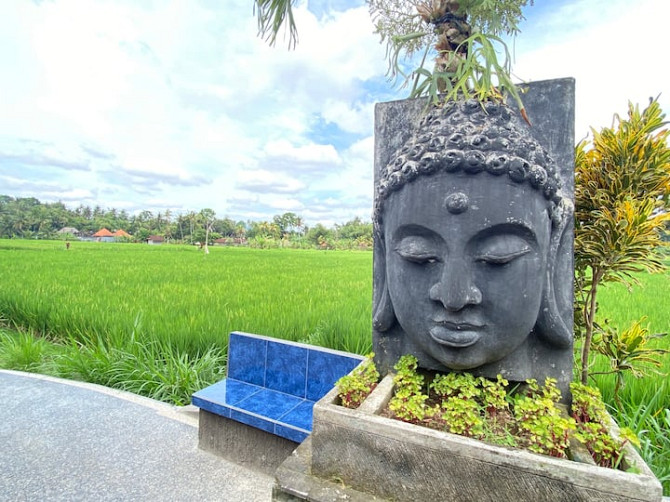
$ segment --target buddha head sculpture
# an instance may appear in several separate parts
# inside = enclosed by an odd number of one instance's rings
[[[556,360],[572,360],[572,276],[564,277],[572,264],[571,243],[572,202],[561,193],[561,183],[554,161],[507,106],[491,102],[451,102],[424,115],[415,134],[395,154],[378,175],[373,218],[375,230],[375,300],[373,316],[377,352],[387,350],[384,338],[394,339],[395,352],[416,354],[421,365],[427,368],[470,371],[492,377],[499,373],[514,381],[549,376],[570,381],[562,362],[557,369]]]

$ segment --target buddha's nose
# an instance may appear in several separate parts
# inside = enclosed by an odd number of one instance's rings
[[[474,282],[472,276],[472,272],[463,258],[456,258],[446,259],[443,264],[439,279],[431,288],[429,292],[430,299],[442,303],[447,310],[456,311],[460,310],[468,305],[476,305],[481,303],[482,299],[482,294]]]

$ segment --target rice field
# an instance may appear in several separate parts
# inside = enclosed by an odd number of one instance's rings
[[[193,246],[156,246],[108,243],[73,243],[69,250],[60,242],[0,241],[0,269],[3,275],[0,290],[0,315],[18,326],[57,340],[64,337],[126,340],[132,336],[138,341],[161,340],[181,351],[193,353],[217,346],[225,350],[228,333],[235,330],[251,332],[295,341],[321,338],[336,341],[339,349],[362,353],[370,350],[372,281],[371,252],[231,248],[211,247],[208,256]]]
[[[670,273],[660,274],[645,274],[638,276],[641,283],[630,290],[622,284],[608,284],[599,291],[599,306],[598,317],[600,321],[609,320],[610,324],[622,330],[630,326],[632,322],[645,317],[643,325],[648,326],[650,333],[663,333],[668,335],[650,341],[650,346],[670,350],[670,279]],[[658,368],[651,366],[645,366],[649,378],[627,378],[622,393],[625,399],[633,399],[635,395],[649,397],[658,393],[659,407],[670,409],[670,387],[666,377],[670,374],[670,353],[660,358],[662,365]],[[608,401],[612,397],[614,381],[612,376],[595,377],[599,387]],[[602,357],[596,360],[593,371],[606,371],[610,363]]]
[[[192,246],[73,242],[69,251],[61,241],[0,240],[0,324],[17,330],[0,329],[0,367],[40,372],[103,384],[179,404],[187,404],[191,393],[220,379],[224,373],[228,332],[238,330],[315,344],[361,354],[371,351],[372,253],[363,251],[332,251],[211,247],[208,255]],[[636,431],[642,440],[642,454],[663,483],[666,496],[670,493],[670,356],[666,355],[659,370],[639,380],[629,376],[621,393],[624,409],[611,408],[616,420]],[[615,327],[624,328],[645,314],[651,333],[670,333],[670,274],[640,275],[641,285],[630,291],[618,284],[608,284],[599,291],[599,320],[608,318]],[[608,375],[596,377],[605,400],[612,405],[614,377]],[[595,371],[607,370],[609,362],[599,357],[594,366]],[[670,336],[654,341],[656,346],[670,348]]]

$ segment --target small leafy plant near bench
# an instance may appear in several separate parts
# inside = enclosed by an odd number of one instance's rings
[[[336,383],[339,395],[342,405],[348,408],[357,408],[374,389],[377,385],[380,376],[373,361],[374,353],[370,353],[362,363],[350,373],[340,378]]]
[[[443,375],[419,370],[416,357],[406,354],[396,363],[394,379],[395,392],[382,415],[391,418],[503,446],[523,448],[533,452],[560,458],[570,458],[570,439],[574,437],[586,447],[597,465],[613,468],[622,468],[623,446],[628,442],[640,445],[633,431],[622,428],[618,439],[613,438],[608,431],[609,418],[598,389],[574,382],[571,386],[573,404],[570,414],[560,402],[561,395],[554,379],[548,377],[542,385],[532,379],[520,385],[512,385],[499,374],[495,381],[467,373],[451,373]],[[337,382],[340,403],[347,408],[357,408],[376,386],[379,376],[371,356],[353,372]]]

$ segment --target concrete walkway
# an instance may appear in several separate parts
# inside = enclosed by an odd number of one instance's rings
[[[190,407],[183,409],[149,399],[95,385],[18,372],[0,370],[0,501],[267,501],[271,499],[272,477],[242,467],[198,449],[197,409]]]

